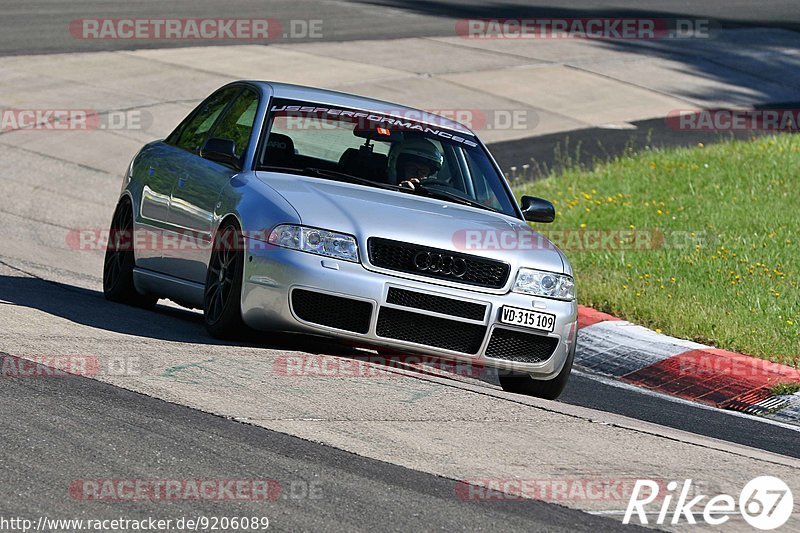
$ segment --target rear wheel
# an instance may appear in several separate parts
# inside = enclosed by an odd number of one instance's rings
[[[554,400],[559,397],[568,382],[573,364],[576,343],[574,342],[562,369],[556,377],[550,380],[537,380],[526,374],[511,374],[500,371],[498,376],[500,384],[504,391],[512,392],[547,399]]]
[[[247,329],[241,317],[241,295],[243,272],[243,238],[241,232],[235,224],[230,223],[223,226],[217,234],[209,264],[204,293],[204,317],[206,328],[212,336],[222,339],[234,339],[242,335]]]
[[[159,298],[151,295],[142,295],[136,290],[133,280],[133,272],[135,265],[135,260],[133,232],[133,213],[130,201],[126,197],[118,205],[114,213],[109,234],[109,239],[104,260],[103,281],[103,287],[104,295],[107,300],[147,308],[153,308]]]

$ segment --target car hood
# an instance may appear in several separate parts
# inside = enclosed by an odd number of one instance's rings
[[[291,174],[260,171],[256,175],[286,199],[298,213],[303,224],[355,235],[363,252],[368,238],[377,237],[412,243],[500,260],[511,264],[513,273],[521,266],[555,272],[565,272],[565,264],[560,253],[554,245],[519,219],[481,209],[395,191]]]

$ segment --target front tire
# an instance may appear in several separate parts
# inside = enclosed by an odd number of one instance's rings
[[[230,340],[240,337],[247,329],[241,317],[241,296],[244,261],[244,241],[242,233],[234,223],[228,223],[219,230],[215,239],[207,275],[204,294],[204,320],[208,332],[215,338]]]
[[[576,346],[577,342],[573,342],[573,346],[565,362],[563,367],[556,377],[550,380],[537,380],[526,374],[511,374],[500,372],[498,376],[501,386],[504,391],[522,394],[550,400],[554,400],[558,398],[563,391],[568,381],[572,369]]]
[[[135,259],[133,231],[133,210],[129,200],[125,198],[120,201],[115,210],[112,220],[107,248],[104,260],[103,279],[103,288],[104,296],[107,300],[149,309],[154,307],[158,298],[151,295],[142,295],[136,290],[133,280],[133,271],[135,267]]]

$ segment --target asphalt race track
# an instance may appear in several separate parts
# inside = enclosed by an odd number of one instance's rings
[[[455,21],[461,18],[546,17],[619,17],[710,18],[723,27],[761,26],[794,29],[800,28],[800,15],[793,0],[775,0],[767,2],[713,0],[691,3],[681,0],[625,0],[619,1],[597,0],[580,0],[568,3],[568,7],[559,7],[547,0],[495,2],[438,0],[372,0],[353,2],[334,0],[271,0],[267,3],[257,0],[234,0],[226,3],[226,16],[242,18],[253,17],[270,17],[280,19],[320,19],[324,21],[324,40],[394,39],[404,37],[425,37],[452,35]],[[164,41],[152,44],[109,40],[86,42],[77,41],[62,30],[72,21],[86,16],[99,17],[220,17],[219,6],[209,0],[180,0],[169,2],[150,0],[123,3],[111,2],[42,0],[35,2],[23,0],[6,0],[3,4],[3,31],[0,35],[0,55],[13,54],[48,53],[181,46],[187,44]],[[191,43],[198,46],[221,43],[198,40]]]
[[[500,524],[511,530],[586,531],[623,529],[621,524],[566,508],[529,500],[508,503],[490,502],[468,505],[453,497],[454,481],[332,449],[283,434],[209,415],[84,378],[68,377],[58,380],[2,379],[3,411],[16,413],[15,417],[2,416],[4,467],[0,476],[1,516],[37,515],[45,508],[50,518],[83,515],[88,502],[66,497],[64,488],[86,475],[86,464],[93,464],[117,478],[136,478],[147,472],[147,477],[170,478],[177,467],[193,478],[271,479],[281,484],[282,490],[273,502],[224,502],[186,501],[174,503],[166,512],[155,502],[126,502],[125,515],[131,519],[157,515],[161,519],[209,515],[246,516],[268,516],[276,529],[286,531],[356,531],[411,530],[424,523],[426,529],[494,530]],[[93,514],[114,516],[121,510],[105,501]]]

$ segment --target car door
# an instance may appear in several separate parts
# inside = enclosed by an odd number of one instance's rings
[[[240,170],[240,165],[225,164],[200,158],[200,148],[210,138],[220,138],[235,141],[235,155],[241,160],[247,149],[252,131],[259,99],[256,92],[247,88],[241,88],[214,122],[213,126],[201,136],[194,134],[191,146],[194,152],[182,167],[172,192],[168,218],[170,225],[178,232],[179,240],[164,246],[164,257],[172,274],[180,278],[200,283],[205,283],[206,269],[210,255],[216,205],[222,189]]]
[[[135,160],[131,171],[136,180],[142,184],[141,197],[139,207],[135,213],[135,228],[138,234],[144,232],[150,235],[159,236],[170,229],[168,221],[169,203],[173,186],[173,175],[165,170],[164,162],[172,148],[163,144],[153,144],[142,150]],[[161,270],[162,251],[160,245],[137,246],[137,266],[151,270]]]
[[[160,236],[157,246],[153,246],[149,253],[146,265],[140,262],[140,266],[152,270],[172,274],[176,274],[170,259],[169,248],[173,247],[179,236],[180,231],[172,225],[169,214],[172,196],[179,179],[186,174],[204,139],[224,110],[241,90],[237,87],[226,87],[212,94],[193,110],[163,142],[152,145],[149,149],[146,163],[144,184],[141,205],[141,221],[143,229],[156,232]]]

